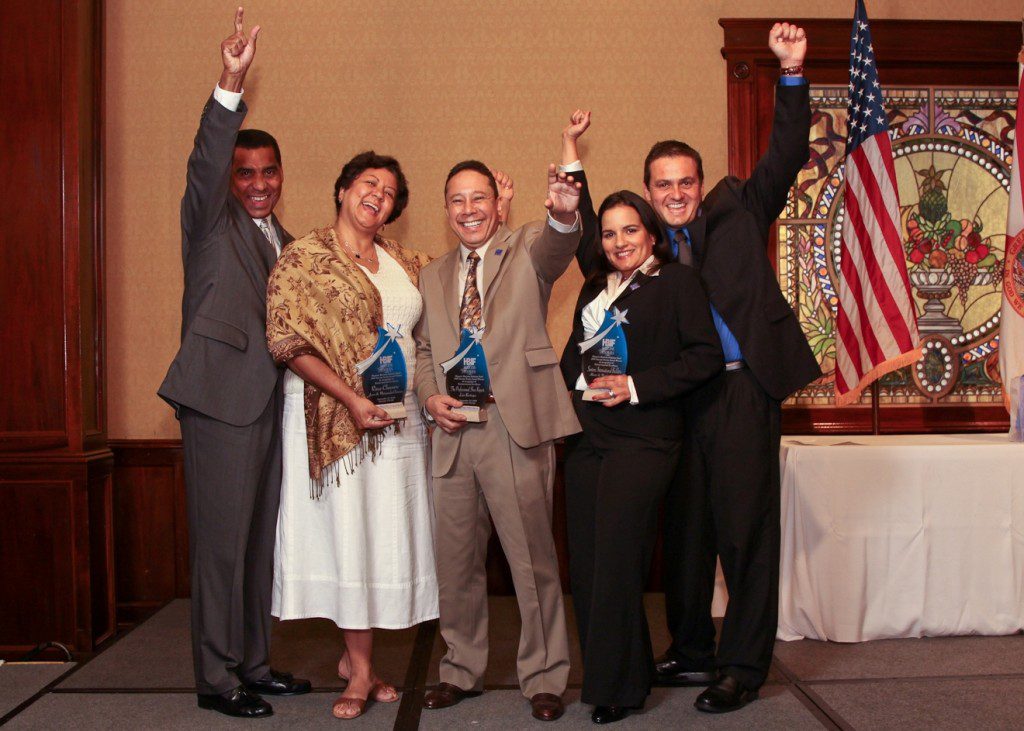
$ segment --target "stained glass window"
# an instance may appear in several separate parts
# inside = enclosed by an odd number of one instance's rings
[[[925,353],[919,362],[880,379],[881,405],[948,403],[1000,404],[1001,400],[998,365],[999,306],[1016,98],[1016,89],[956,89],[925,87],[884,89],[899,191],[904,250]],[[812,87],[811,157],[794,184],[779,225],[778,272],[783,291],[795,309],[825,376],[793,396],[789,402],[806,406],[832,406],[834,397],[836,285],[839,275],[839,237],[842,223],[847,87]],[[863,392],[860,403],[870,404],[870,391]]]

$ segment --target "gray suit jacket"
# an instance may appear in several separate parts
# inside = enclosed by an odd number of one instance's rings
[[[266,287],[269,272],[276,260],[276,251],[229,189],[235,139],[246,113],[244,102],[232,113],[211,97],[204,109],[188,164],[186,188],[181,205],[182,247],[185,286],[182,304],[181,345],[157,393],[175,407],[184,406],[237,427],[251,424],[263,413],[281,374],[265,345]],[[293,239],[273,216],[273,224],[283,245]]]

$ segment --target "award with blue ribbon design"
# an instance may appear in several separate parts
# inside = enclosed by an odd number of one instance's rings
[[[462,329],[457,351],[452,358],[441,363],[442,372],[446,375],[446,388],[448,395],[462,402],[463,406],[454,410],[464,414],[469,422],[481,422],[487,420],[486,411],[482,408],[487,401],[491,391],[487,364],[482,345],[483,330],[473,327]]]
[[[591,337],[578,344],[582,358],[582,370],[585,380],[588,385],[601,376],[624,375],[628,364],[628,350],[623,325],[629,323],[626,319],[627,310],[620,311],[617,307],[605,312],[605,317],[598,331]],[[593,401],[595,396],[609,393],[609,389],[596,389],[586,388],[582,398],[586,401]]]
[[[357,373],[361,376],[365,397],[388,413],[390,419],[401,419],[407,416],[404,401],[408,378],[405,358],[400,346],[396,341],[402,337],[399,328],[386,323],[386,328],[378,327],[378,339],[373,351],[369,357],[356,364]]]

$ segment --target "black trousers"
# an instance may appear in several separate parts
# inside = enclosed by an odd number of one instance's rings
[[[582,701],[594,705],[642,706],[653,682],[653,654],[643,601],[643,589],[646,584],[657,531],[658,508],[675,471],[680,451],[680,441],[612,434],[587,421],[582,414],[584,432],[567,440],[565,471],[571,586],[584,663]]]
[[[274,550],[281,484],[281,445],[282,391],[280,382],[263,413],[251,426],[235,427],[188,408],[180,408],[189,526],[192,646],[197,692],[201,693],[221,693],[236,687],[243,681],[260,680],[268,675]]]
[[[780,403],[767,395],[747,368],[721,374],[687,399],[687,429],[679,469],[666,500],[664,539],[664,573],[667,618],[673,641],[667,654],[696,670],[717,670],[731,674],[752,689],[762,685],[770,667],[777,627],[780,536]],[[716,656],[715,631],[711,615],[717,557],[721,562],[729,597]]]

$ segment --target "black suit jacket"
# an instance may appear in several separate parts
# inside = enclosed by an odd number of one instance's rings
[[[644,436],[679,437],[683,430],[681,396],[722,371],[724,365],[721,347],[699,279],[691,268],[675,263],[663,265],[656,276],[639,275],[612,305],[627,313],[628,324],[623,326],[628,350],[627,374],[632,376],[639,403],[632,407],[628,402],[610,408],[598,403],[573,399],[582,423],[595,422],[612,431]],[[560,366],[568,388],[572,391],[581,372],[582,362],[577,344],[584,339],[581,311],[604,289],[604,277],[590,277],[582,289],[574,311],[573,330],[562,356]]]
[[[699,214],[688,227],[696,266],[708,297],[735,336],[749,368],[768,396],[781,401],[822,374],[794,313],[782,295],[772,266],[766,255],[770,228],[785,206],[788,191],[809,155],[810,106],[808,85],[777,86],[774,121],[768,149],[748,179],[725,177],[705,196]],[[584,235],[576,257],[585,276],[594,269],[597,256],[602,256],[598,224],[584,174],[573,173],[585,186],[580,208]]]

